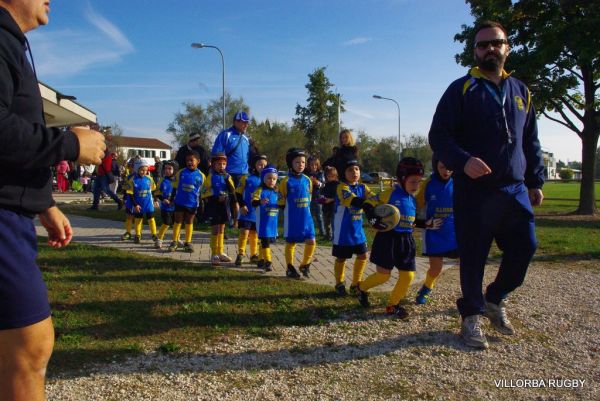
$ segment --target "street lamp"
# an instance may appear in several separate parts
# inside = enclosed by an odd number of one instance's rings
[[[190,47],[199,49],[206,48],[211,48],[216,49],[219,53],[221,57],[222,65],[222,129],[224,130],[226,126],[225,113],[225,68],[224,57],[222,52],[217,46],[202,44],[204,43],[192,43]]]
[[[401,120],[400,111],[400,107],[397,101],[393,99],[376,95],[371,96],[376,99],[387,100],[394,102],[396,104],[398,111],[398,139],[399,155],[399,159],[403,158],[402,157],[402,150],[400,124]]]
[[[333,84],[334,88],[335,86],[335,91],[337,99],[337,121],[338,135],[341,131],[341,110],[340,95],[338,91],[337,85]]]

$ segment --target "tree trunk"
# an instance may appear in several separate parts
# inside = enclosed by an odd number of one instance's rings
[[[594,179],[596,156],[596,151],[598,143],[598,131],[593,128],[597,127],[584,127],[582,135],[582,176],[579,201],[579,207],[575,213],[581,215],[590,215],[595,213],[598,211],[595,203],[595,183]]]

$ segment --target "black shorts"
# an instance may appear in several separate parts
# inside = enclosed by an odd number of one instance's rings
[[[161,216],[162,224],[169,225],[167,226],[172,226],[174,223],[174,211],[166,211],[161,209]]]
[[[258,238],[260,239],[260,243],[262,248],[269,248],[271,244],[276,242],[276,238],[274,237],[261,237],[263,238]]]
[[[416,265],[415,261],[416,253],[416,245],[412,233],[402,232],[397,232],[393,230],[386,232],[378,232],[376,235],[372,245],[370,261],[380,267],[391,270],[395,267],[404,271],[416,271]]]
[[[175,204],[175,211],[176,213],[181,212],[185,213],[189,215],[196,215],[196,213],[198,209],[198,207],[187,207]]]
[[[238,220],[238,228],[240,229],[244,229],[252,231],[256,231],[256,223],[251,221],[242,220]]]
[[[146,219],[150,219],[154,217],[153,214],[153,212],[149,212],[145,213],[134,213],[133,215],[136,219],[143,218],[145,215]]]
[[[364,254],[368,251],[367,244],[363,242],[363,244],[351,246],[352,245],[332,245],[332,255],[337,258],[342,259],[350,259],[354,255],[359,255]]]
[[[211,201],[207,201],[205,205],[205,215],[210,225],[219,225],[227,223],[229,219],[228,217],[227,208],[228,205],[225,203],[220,203]]]
[[[439,253],[422,253],[423,256],[434,257],[439,257],[452,259],[456,259],[459,257],[457,249],[453,249],[455,250],[451,250]]]

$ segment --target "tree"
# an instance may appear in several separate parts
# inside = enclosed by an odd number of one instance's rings
[[[596,152],[596,162],[595,177],[596,179],[600,179],[600,147],[599,147]]]
[[[572,169],[568,168],[564,168],[559,171],[559,177],[563,180],[572,180],[574,175],[574,171]]]
[[[304,132],[305,136],[305,147],[312,154],[318,155],[322,157],[329,154],[332,147],[338,143],[338,126],[337,128],[338,98],[340,103],[340,112],[345,111],[343,99],[330,89],[334,86],[325,75],[326,66],[315,69],[311,74],[308,74],[309,81],[305,86],[308,91],[307,106],[303,107],[298,104],[296,106],[296,117],[293,121],[295,126]]]
[[[425,168],[428,172],[431,168],[431,164],[433,152],[428,142],[428,138],[417,133],[414,133],[404,140],[402,148],[402,157],[412,157],[416,158],[422,162]]]
[[[283,123],[276,122],[272,123],[268,119],[263,122],[257,123],[254,119],[248,128],[248,132],[258,148],[260,153],[268,156],[269,163],[275,165],[281,170],[287,170],[285,156],[288,148],[303,142],[304,137],[303,132],[296,128]]]
[[[397,162],[398,162],[398,149],[397,138],[391,137],[382,138],[378,140],[370,137],[363,131],[358,134],[357,145],[360,150],[359,154],[364,172],[384,171],[394,175]]]
[[[206,107],[189,102],[182,103],[186,111],[175,113],[175,118],[169,125],[166,131],[172,135],[174,144],[180,146],[187,143],[189,136],[191,132],[198,132],[201,136],[201,143],[206,149],[210,149],[214,138],[222,129],[222,96],[217,99],[209,101]],[[226,124],[226,129],[232,122],[234,114],[238,111],[244,111],[249,112],[249,106],[246,105],[242,97],[236,99],[232,98],[230,94],[225,92]]]
[[[597,211],[595,204],[594,177],[596,154],[600,132],[600,101],[598,93],[600,74],[600,35],[596,34],[600,21],[600,6],[597,1],[553,0],[522,0],[514,2],[510,0],[467,0],[476,23],[486,19],[500,21],[509,31],[509,39],[512,49],[506,65],[507,70],[515,70],[518,77],[528,85],[532,92],[536,112],[576,133],[582,141],[582,177],[579,204],[576,214],[591,214]],[[455,40],[465,44],[464,51],[456,56],[457,61],[465,66],[473,64],[474,26],[463,25],[460,33],[455,36]]]
[[[124,132],[121,126],[114,122],[111,126],[105,126],[100,128],[101,132],[105,135],[107,146],[111,151],[117,155],[118,164],[123,165],[127,159],[127,155],[122,151],[121,146],[122,142],[121,140]]]

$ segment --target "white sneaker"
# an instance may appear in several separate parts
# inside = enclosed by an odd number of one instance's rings
[[[157,249],[161,249],[162,247],[163,241],[159,239],[156,239],[154,245],[156,250]]]
[[[219,255],[213,255],[211,259],[211,264],[213,267],[218,266],[220,265],[221,261],[219,257]]]
[[[487,349],[489,345],[485,336],[482,329],[482,315],[471,315],[463,318],[461,325],[461,331],[460,335],[462,340],[464,344],[470,347],[481,349]]]
[[[504,300],[497,305],[493,303],[489,302],[485,303],[486,307],[485,316],[489,319],[492,326],[499,332],[506,335],[514,335],[515,333],[514,327],[512,325],[506,315],[506,301]]]
[[[224,263],[228,263],[232,262],[232,258],[230,257],[226,254],[221,254],[219,255],[218,256],[219,260]]]

